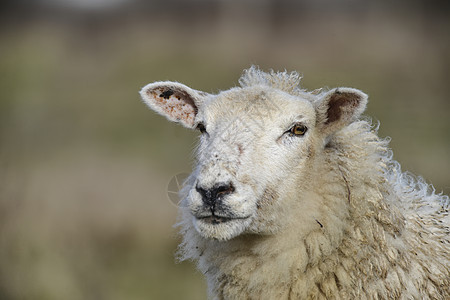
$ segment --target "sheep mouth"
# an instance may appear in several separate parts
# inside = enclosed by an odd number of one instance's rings
[[[233,218],[214,216],[216,215],[210,215],[212,216],[208,216],[197,218],[200,220],[206,223],[211,224],[220,224],[228,222],[234,219],[231,219]]]
[[[222,241],[228,240],[243,233],[250,223],[252,219],[250,215],[246,216],[242,216],[231,213],[226,214],[221,212],[219,215],[210,212],[194,216],[193,224],[197,232],[203,237],[207,239],[217,240]]]
[[[247,217],[226,217],[214,215],[211,215],[207,216],[197,217],[197,219],[202,221],[208,224],[210,224],[214,225],[226,223],[235,220],[241,220],[249,218]]]

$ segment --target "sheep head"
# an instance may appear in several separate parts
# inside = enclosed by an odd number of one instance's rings
[[[270,234],[278,231],[285,226],[286,215],[302,208],[300,203],[296,202],[296,194],[306,193],[314,180],[314,165],[331,136],[336,132],[358,118],[365,108],[368,96],[353,88],[340,88],[316,95],[304,92],[292,93],[263,84],[257,84],[233,88],[215,95],[194,90],[184,85],[173,82],[155,82],[144,87],[141,91],[142,98],[149,107],[173,121],[181,123],[185,127],[199,130],[201,134],[197,154],[197,163],[188,181],[187,192],[180,207],[192,216],[192,224],[202,237],[224,241],[242,234]]]

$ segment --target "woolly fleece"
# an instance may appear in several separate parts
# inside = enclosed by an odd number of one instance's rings
[[[240,86],[216,95],[195,91],[178,83],[158,82],[142,88],[141,95],[145,102],[157,112],[190,128],[198,125],[205,126],[197,153],[197,163],[183,190],[179,225],[183,239],[179,249],[180,260],[193,260],[207,279],[210,297],[214,299],[450,299],[450,236],[449,197],[435,193],[433,187],[420,178],[403,172],[388,146],[388,139],[379,139],[376,128],[369,121],[359,118],[367,103],[367,96],[358,90],[344,88],[323,92],[307,92],[299,87],[300,77],[297,73],[275,72],[265,73],[252,66],[240,79]],[[238,137],[231,143],[236,150],[220,150],[226,148],[214,134],[223,129],[219,124],[231,118],[225,111],[255,97],[265,98],[268,103],[274,103],[281,112],[267,117],[263,128],[284,127],[277,121],[292,112],[291,103],[301,103],[303,119],[293,120],[308,127],[308,132],[299,138],[273,130],[273,136],[279,134],[279,143],[272,145],[263,137],[272,134],[269,128],[246,144],[239,139],[242,126],[231,130],[232,137]],[[200,184],[210,187],[218,181],[231,181],[236,187],[236,191],[224,200],[224,214],[230,211],[239,216],[250,215],[249,219],[233,221],[215,225],[201,223],[203,202],[194,188]],[[179,108],[175,105],[169,107],[161,101],[177,94],[188,100]],[[259,132],[245,116],[252,116],[247,105],[243,114],[233,110],[230,114],[238,116],[246,122],[252,132]],[[184,119],[177,110],[188,113]],[[337,116],[331,116],[333,109],[338,110]],[[216,109],[223,113],[208,113]],[[291,156],[292,151],[302,158]],[[227,174],[218,176],[217,170]],[[342,105],[337,108],[329,108],[333,105]],[[219,168],[225,162],[227,167]],[[261,159],[255,160],[257,154]]]

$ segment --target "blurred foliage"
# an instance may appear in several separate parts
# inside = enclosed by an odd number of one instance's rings
[[[139,89],[150,81],[174,80],[213,94],[235,85],[243,69],[255,63],[264,69],[297,70],[304,74],[303,86],[310,90],[322,87],[351,86],[361,89],[371,95],[367,114],[381,123],[380,136],[391,136],[395,157],[406,169],[423,176],[434,184],[438,191],[450,192],[450,140],[449,95],[450,45],[448,5],[442,8],[420,1],[374,4],[364,1],[360,4],[350,0],[338,7],[327,1],[262,1],[260,5],[252,1],[191,1],[183,3],[172,1],[133,1],[114,10],[77,10],[73,7],[52,6],[50,2],[9,1],[1,13],[0,44],[0,299],[206,299],[206,283],[191,263],[175,264],[174,254],[178,240],[176,229],[171,227],[176,221],[176,208],[167,198],[166,187],[172,176],[189,171],[197,134],[167,121],[147,109],[138,96]]]

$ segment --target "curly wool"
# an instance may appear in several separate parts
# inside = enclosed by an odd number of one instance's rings
[[[401,171],[400,164],[394,160],[387,140],[380,139],[369,121],[359,120],[342,129],[332,136],[316,162],[308,190],[293,190],[288,192],[288,197],[295,199],[299,206],[292,208],[276,207],[275,217],[288,219],[291,226],[272,235],[259,235],[245,234],[223,242],[202,238],[192,225],[190,211],[182,206],[179,225],[183,239],[179,252],[180,260],[194,260],[207,279],[211,297],[218,299],[385,299],[448,299],[450,295],[450,261],[449,257],[450,237],[449,197],[441,194],[436,194],[433,187],[425,183],[423,179]],[[296,75],[269,75],[253,68],[240,81],[241,85],[262,84],[270,85],[293,94],[307,93],[297,88],[300,78]],[[306,236],[302,236],[294,229],[302,227],[303,220],[296,217],[295,210],[300,206],[303,210],[312,207],[320,212],[317,227]],[[189,190],[194,179],[190,178],[186,184],[185,193]],[[308,98],[315,99],[310,93]]]
[[[183,241],[180,250],[181,259],[197,260],[199,269],[204,273],[213,289],[209,292],[217,298],[231,299],[245,294],[249,299],[291,298],[295,299],[314,298],[401,299],[416,298],[445,299],[450,292],[450,265],[448,257],[449,240],[449,200],[447,196],[435,194],[433,189],[422,180],[401,172],[400,165],[392,159],[392,153],[387,147],[387,141],[380,140],[367,122],[361,121],[352,124],[334,137],[325,153],[324,164],[317,176],[317,192],[328,201],[328,219],[320,220],[320,226],[302,241],[295,239],[295,232],[281,232],[274,236],[259,237],[250,235],[239,237],[225,243],[201,238],[192,226],[188,211],[182,212],[181,222]],[[350,214],[346,216],[339,215],[339,205],[348,205]],[[344,234],[340,234],[336,228],[344,228]],[[294,223],[302,220],[291,219]]]

